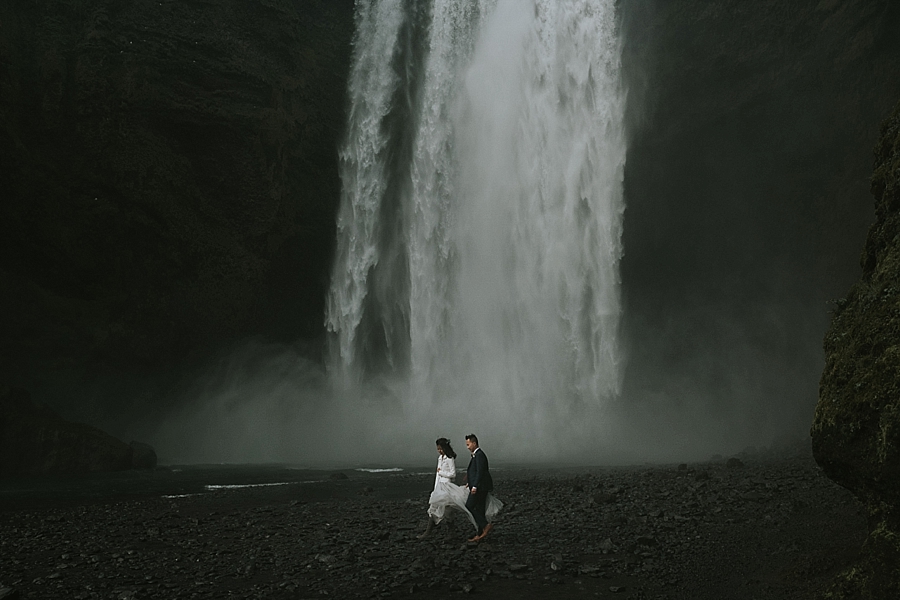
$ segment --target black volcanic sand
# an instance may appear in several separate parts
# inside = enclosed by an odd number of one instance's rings
[[[853,496],[824,477],[807,452],[742,456],[743,466],[727,466],[725,460],[687,465],[550,469],[496,468],[497,494],[507,505],[490,536],[481,544],[467,544],[472,528],[459,514],[426,539],[419,539],[433,477],[429,470],[378,475],[356,472],[298,471],[290,485],[194,492],[197,485],[164,468],[142,477],[166,484],[138,486],[142,492],[106,483],[107,496],[72,484],[70,491],[48,495],[38,479],[4,483],[0,509],[0,588],[11,587],[20,598],[372,598],[453,598],[468,595],[498,598],[630,598],[711,599],[811,598],[855,558],[865,536],[865,517]],[[191,495],[169,498],[159,496],[162,487]],[[259,481],[275,475],[259,467]]]

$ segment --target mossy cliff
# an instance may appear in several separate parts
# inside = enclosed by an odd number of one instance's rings
[[[204,349],[259,332],[291,340],[321,336],[321,315],[334,236],[334,218],[339,190],[336,147],[343,127],[345,90],[353,29],[353,0],[254,1],[142,0],[6,0],[0,3],[0,331],[0,380],[27,385],[21,373],[34,372],[38,378],[59,369],[106,371],[123,368],[161,371]]]
[[[811,432],[814,456],[827,475],[853,492],[868,508],[870,530],[859,565],[843,575],[829,595],[834,598],[900,598],[900,107],[899,103],[893,114],[883,125],[882,137],[875,149],[875,169],[872,181],[876,220],[870,230],[861,260],[863,273],[844,299],[838,302],[824,345],[826,364],[820,386],[820,395]]]

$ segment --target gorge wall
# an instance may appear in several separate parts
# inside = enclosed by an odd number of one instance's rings
[[[875,149],[875,170],[871,183],[876,219],[869,232],[861,259],[862,275],[836,307],[824,344],[826,363],[821,380],[819,399],[811,432],[815,458],[828,476],[854,493],[869,510],[869,536],[865,543],[861,563],[843,575],[833,591],[835,598],[893,598],[900,594],[900,425],[900,410],[897,403],[900,380],[900,219],[900,107],[899,103],[892,116],[884,123],[882,136]]]
[[[65,2],[11,0],[0,5],[0,253],[0,381],[33,389],[36,399],[63,405],[78,397],[78,387],[126,373],[141,377],[167,373],[231,341],[255,334],[286,340],[319,339],[334,233],[334,212],[339,190],[336,147],[345,122],[344,97],[353,27],[352,0],[236,2],[80,0]]]

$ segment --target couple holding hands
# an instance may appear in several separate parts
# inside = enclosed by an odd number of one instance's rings
[[[469,433],[466,437],[466,445],[472,457],[467,469],[466,486],[458,486],[453,482],[456,475],[455,454],[447,438],[440,438],[436,440],[437,451],[439,455],[434,488],[429,500],[427,529],[419,537],[427,536],[434,525],[438,524],[444,519],[446,508],[451,507],[463,511],[475,528],[477,534],[467,541],[474,542],[481,541],[493,527],[490,521],[504,505],[492,495],[493,483],[490,473],[487,456],[480,448],[477,436]]]

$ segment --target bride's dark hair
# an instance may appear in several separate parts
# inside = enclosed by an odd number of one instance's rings
[[[451,458],[455,459],[457,456],[451,447],[449,439],[441,437],[436,440],[436,445],[440,447],[443,451],[445,455]]]

